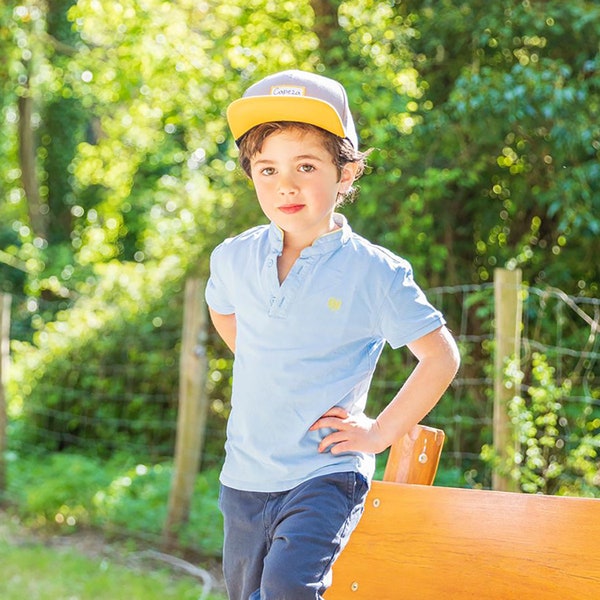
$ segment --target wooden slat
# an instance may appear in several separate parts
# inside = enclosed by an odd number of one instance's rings
[[[436,599],[534,600],[564,598],[583,600],[600,598],[600,500],[374,482],[368,497],[364,516],[346,548],[334,566],[334,584],[325,596],[326,600],[397,600],[401,598],[425,600]]]

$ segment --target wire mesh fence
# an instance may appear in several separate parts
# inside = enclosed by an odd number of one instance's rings
[[[168,460],[173,454],[177,420],[177,391],[181,325],[176,308],[171,320],[146,319],[155,325],[142,335],[128,324],[121,327],[121,342],[99,346],[107,351],[88,352],[85,347],[65,350],[60,359],[34,363],[38,372],[18,372],[20,392],[8,394],[9,424],[8,447],[27,454],[43,446],[58,451],[68,449],[105,455],[122,452],[148,460]],[[426,420],[427,424],[444,429],[447,437],[440,473],[444,484],[490,486],[490,468],[481,458],[481,446],[492,442],[494,322],[494,284],[484,284],[433,288],[426,293],[433,304],[442,310],[458,342],[462,357],[462,366],[452,386]],[[569,379],[571,392],[563,401],[569,411],[587,411],[593,434],[600,432],[600,342],[598,333],[600,299],[568,296],[555,288],[540,289],[522,285],[523,309],[521,367],[525,375],[521,386],[526,389],[534,353],[543,353],[554,370],[557,384]],[[208,336],[210,412],[204,434],[203,466],[218,466],[222,460],[232,360],[213,332]],[[371,388],[370,410],[376,412],[392,398],[415,362],[409,352],[385,349]],[[53,313],[51,304],[18,296],[13,298],[12,340],[29,342],[32,353],[44,350],[44,326],[31,328],[31,320],[42,312]],[[98,330],[94,335],[110,337],[110,331]],[[60,378],[52,370],[61,370]]]

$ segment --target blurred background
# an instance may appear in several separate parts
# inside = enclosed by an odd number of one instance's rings
[[[455,383],[425,422],[447,432],[438,484],[490,488],[496,471],[520,491],[599,496],[600,401],[598,324],[600,315],[600,6],[596,1],[524,1],[228,0],[224,2],[188,0],[28,0],[0,5],[0,282],[5,320],[0,473],[0,493],[8,513],[27,525],[65,532],[88,527],[157,545],[161,540],[173,478],[186,281],[206,279],[209,253],[218,242],[264,220],[250,185],[236,164],[237,151],[225,124],[224,108],[255,80],[280,69],[301,68],[339,79],[348,91],[362,147],[374,149],[356,201],[342,208],[355,231],[407,258],[431,301],[443,310],[461,346],[464,361]],[[208,558],[220,556],[220,518],[215,504],[229,400],[232,357],[209,326],[203,326],[197,341],[207,368],[202,394],[205,410],[191,510],[172,541],[178,550]],[[510,450],[499,454],[492,439],[494,346],[494,272],[499,268],[520,273],[519,356],[505,364],[511,431]],[[370,395],[373,414],[389,400],[413,365],[409,354],[385,351]]]

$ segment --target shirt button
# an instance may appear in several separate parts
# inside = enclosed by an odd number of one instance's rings
[[[268,267],[272,267],[274,263],[273,259],[269,259],[267,263],[267,265]]]
[[[273,305],[275,301],[275,297],[271,297],[270,300],[270,304]]]

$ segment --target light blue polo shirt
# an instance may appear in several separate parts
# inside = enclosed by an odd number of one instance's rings
[[[211,272],[206,291],[207,305],[220,314],[236,314],[237,331],[230,418],[227,429],[226,456],[220,480],[226,486],[246,491],[273,492],[288,490],[310,478],[335,472],[356,471],[371,479],[374,468],[374,455],[362,453],[334,455],[330,452],[318,453],[317,448],[326,431],[308,432],[309,427],[332,406],[341,406],[354,415],[365,410],[368,391],[376,365],[386,341],[394,348],[407,344],[445,324],[441,313],[432,307],[414,281],[410,265],[403,259],[355,234],[343,216],[335,214],[340,229],[320,237],[301,253],[282,285],[278,282],[277,259],[283,248],[283,232],[273,224],[255,227],[220,244],[211,255]]]

